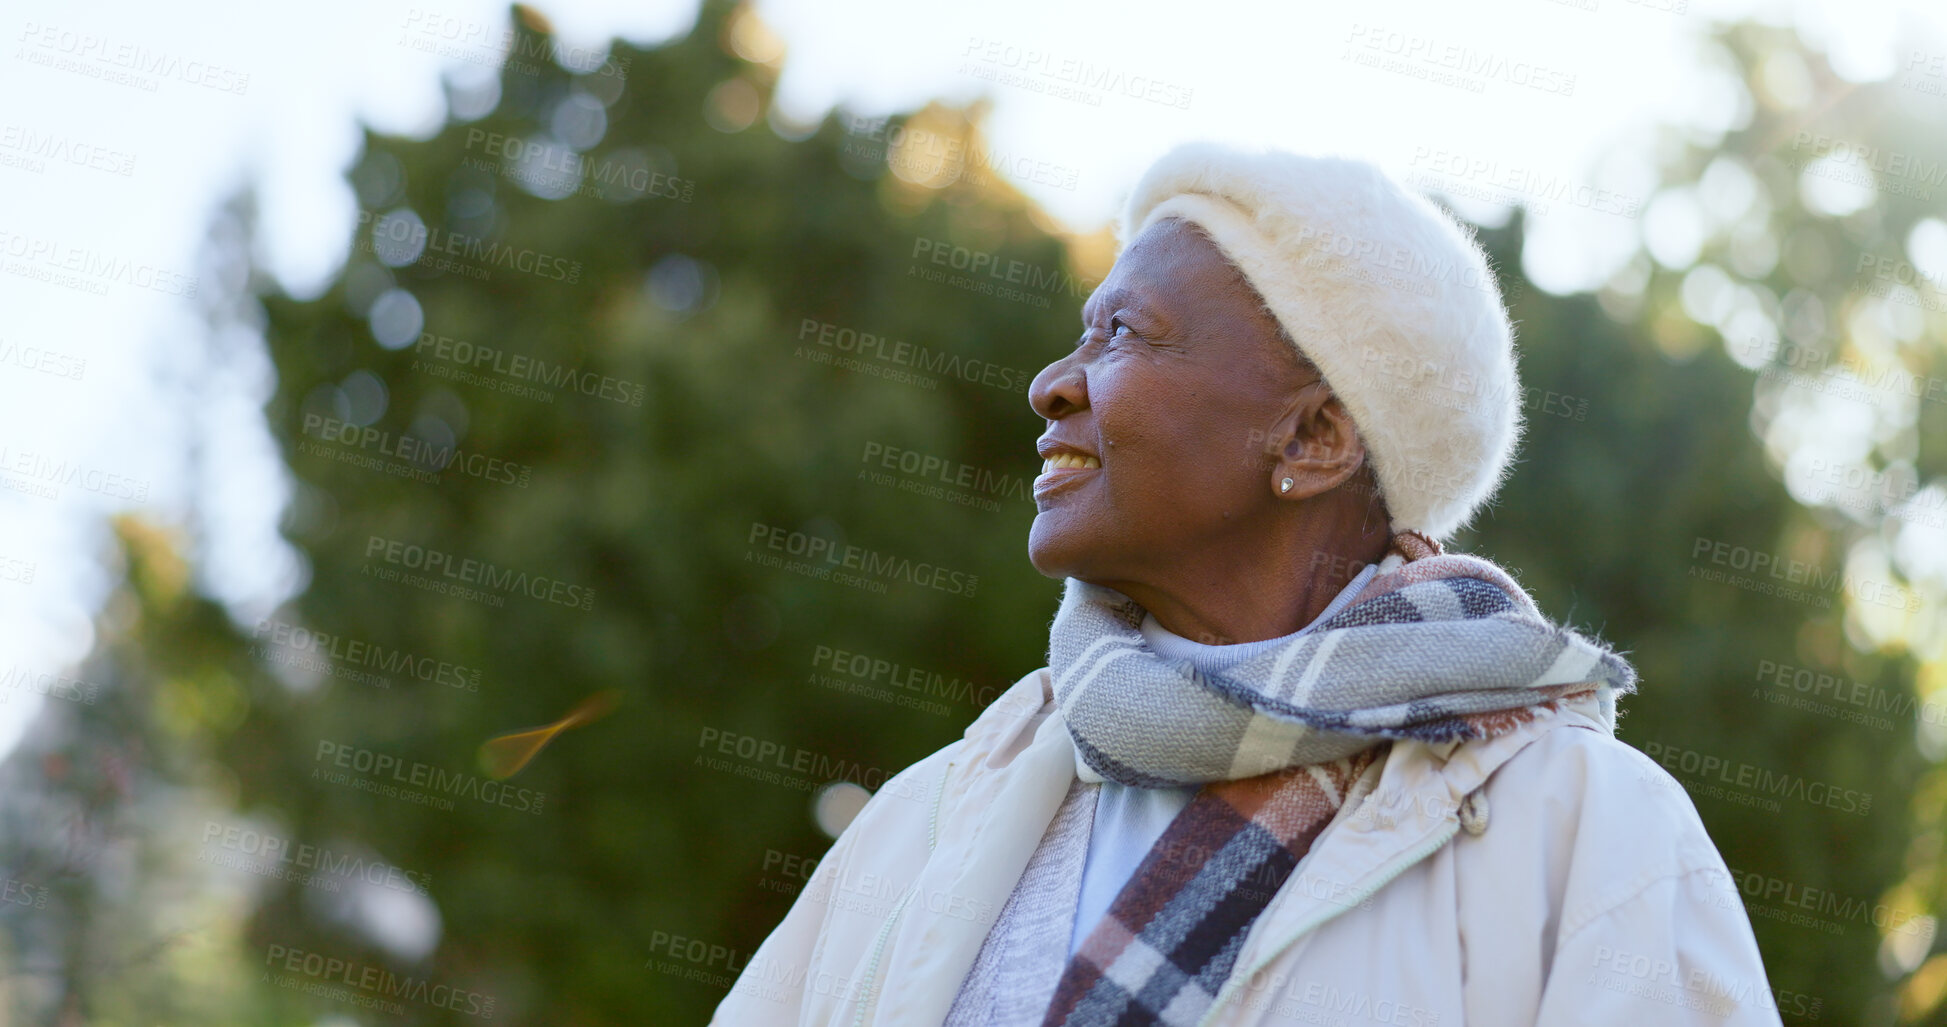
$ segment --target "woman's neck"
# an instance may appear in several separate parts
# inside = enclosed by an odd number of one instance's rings
[[[1257,544],[1238,544],[1241,540],[1228,540],[1169,568],[1149,581],[1101,582],[1132,598],[1171,633],[1207,645],[1225,645],[1283,637],[1313,623],[1356,575],[1385,556],[1392,534],[1383,517],[1368,517],[1365,503],[1306,510],[1294,523],[1275,524]]]

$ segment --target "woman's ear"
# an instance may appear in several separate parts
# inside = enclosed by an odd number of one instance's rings
[[[1301,388],[1271,433],[1280,443],[1279,457],[1271,468],[1271,487],[1278,498],[1300,500],[1329,492],[1354,475],[1365,463],[1366,451],[1349,413],[1325,383],[1318,380]]]

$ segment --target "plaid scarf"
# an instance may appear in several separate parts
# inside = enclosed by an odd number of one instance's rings
[[[1149,651],[1138,629],[1145,611],[1120,593],[1071,578],[1050,638],[1054,694],[1075,741],[1079,776],[1147,787],[1203,782],[1204,787],[1170,825],[1068,962],[1042,1021],[1043,1027],[1194,1025],[1231,973],[1251,926],[1359,782],[1399,737],[1434,742],[1497,735],[1569,701],[1594,700],[1598,717],[1613,730],[1615,695],[1635,688],[1634,670],[1616,653],[1543,619],[1525,591],[1490,561],[1395,540],[1399,550],[1345,610],[1294,641],[1212,676]]]
[[[1146,647],[1139,629],[1146,611],[1116,591],[1070,577],[1052,627],[1049,660],[1055,699],[1075,741],[1078,774],[1090,782],[1108,779],[1140,787],[1164,787],[1232,780],[1344,758],[1390,737],[1435,742],[1485,736],[1495,721],[1469,715],[1506,713],[1594,684],[1605,720],[1613,727],[1613,696],[1634,689],[1635,673],[1620,656],[1566,628],[1547,622],[1523,589],[1492,562],[1468,555],[1433,555],[1389,567],[1387,562],[1347,609],[1292,642],[1244,661],[1222,675],[1204,675],[1186,661],[1168,662]]]

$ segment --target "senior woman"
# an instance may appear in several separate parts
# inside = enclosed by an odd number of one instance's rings
[[[1118,228],[1126,248],[1084,307],[1081,339],[1034,380],[1029,401],[1046,424],[1028,554],[1038,571],[1066,582],[1044,667],[1024,676],[953,743],[902,772],[847,826],[783,921],[751,958],[713,1021],[725,1025],[1244,1025],[1779,1024],[1752,931],[1725,866],[1679,784],[1613,735],[1616,697],[1635,688],[1634,670],[1615,652],[1543,617],[1523,588],[1492,562],[1441,549],[1500,486],[1522,429],[1510,325],[1478,245],[1446,215],[1366,163],[1189,143],[1167,154],[1139,180]]]

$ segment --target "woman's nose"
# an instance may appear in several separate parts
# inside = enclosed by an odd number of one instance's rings
[[[1088,406],[1085,365],[1072,353],[1051,363],[1038,374],[1031,384],[1029,395],[1030,404],[1039,416],[1047,420],[1052,420]]]

